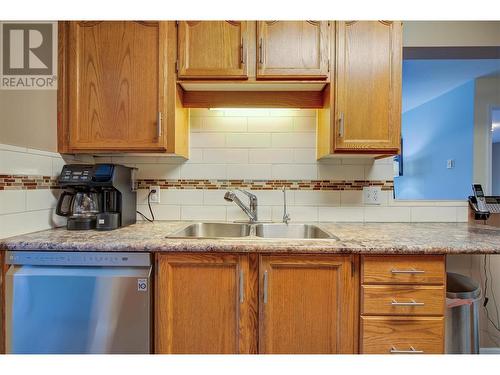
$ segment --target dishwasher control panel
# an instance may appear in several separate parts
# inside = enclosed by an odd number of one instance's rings
[[[112,253],[108,252],[104,253],[100,252],[58,252],[36,251],[8,251],[6,254],[6,263],[12,265],[56,266],[102,266],[111,267],[115,266],[124,267],[151,266],[151,257],[149,253],[134,253],[116,252]]]

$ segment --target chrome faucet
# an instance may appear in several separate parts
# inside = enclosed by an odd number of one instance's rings
[[[227,191],[224,196],[224,200],[236,203],[245,213],[249,217],[249,221],[253,223],[258,221],[257,209],[258,205],[257,198],[254,194],[252,194],[247,191],[239,189],[235,189],[248,196],[249,200],[249,206],[246,206],[238,197],[235,193],[231,191]]]
[[[283,223],[288,224],[291,219],[289,213],[287,212],[286,195],[286,189],[284,186],[282,190],[283,192],[283,206],[284,204],[283,211]]]

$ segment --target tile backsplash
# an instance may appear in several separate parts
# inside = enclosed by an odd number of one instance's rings
[[[247,216],[234,204],[223,200],[225,189],[240,186],[256,194],[259,201],[259,220],[281,220],[283,212],[281,186],[288,186],[287,200],[292,221],[451,221],[467,221],[467,206],[465,202],[408,201],[404,202],[393,200],[392,184],[393,176],[392,158],[376,160],[369,158],[345,157],[317,161],[315,155],[316,110],[221,110],[191,109],[190,114],[190,160],[168,157],[143,157],[126,156],[96,157],[97,162],[115,162],[137,167],[140,186],[138,197],[138,209],[148,215],[147,196],[149,186],[161,185],[161,203],[152,205],[156,218],[162,220],[244,220]],[[363,205],[362,186],[382,185],[381,204],[376,206]]]
[[[190,160],[168,156],[143,156],[119,155],[108,157],[72,156],[0,144],[0,238],[65,225],[64,219],[54,214],[55,206],[61,190],[56,187],[55,179],[65,163],[86,162],[110,162],[138,167],[138,210],[148,215],[147,196],[149,186],[161,185],[161,203],[152,205],[157,220],[207,220],[230,221],[247,219],[240,208],[222,198],[227,188],[242,187],[255,193],[259,201],[259,220],[281,221],[283,213],[281,186],[287,186],[287,201],[292,221],[307,221],[372,222],[376,221],[429,222],[435,221],[450,222],[467,222],[467,205],[465,201],[397,201],[393,200],[392,158],[376,160],[368,158],[344,157],[317,161],[315,157],[315,140],[316,110],[248,110],[230,111],[195,109],[190,111],[191,132]],[[363,204],[362,186],[381,186],[381,205],[371,206]]]
[[[64,164],[77,162],[90,161],[90,159],[67,156],[63,158],[60,154],[8,145],[0,144],[0,238],[47,229],[65,224],[65,219],[57,216],[54,211],[61,190],[52,188],[54,179],[60,172]]]

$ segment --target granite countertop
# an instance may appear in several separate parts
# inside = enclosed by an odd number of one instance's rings
[[[153,223],[140,223],[108,232],[92,231],[71,231],[61,228],[21,235],[0,240],[0,250],[88,251],[140,251],[155,252],[159,251],[182,252],[250,252],[273,253],[343,253],[386,254],[500,254],[500,228],[481,225],[470,225],[466,223],[319,223],[320,226],[339,238],[339,240],[325,239],[304,240],[288,239],[262,239],[253,237],[242,239],[179,239],[165,238],[169,234],[190,224],[190,222],[174,222],[160,221]]]

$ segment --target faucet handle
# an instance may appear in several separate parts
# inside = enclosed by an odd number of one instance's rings
[[[257,200],[257,196],[245,190],[238,188],[235,190],[239,191],[247,196],[252,200]]]

